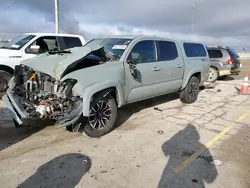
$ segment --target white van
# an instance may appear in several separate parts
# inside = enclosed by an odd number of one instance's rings
[[[86,42],[83,36],[79,35],[66,34],[46,33],[26,33],[19,36],[4,44],[0,49],[0,96],[6,92],[7,88],[9,79],[13,76],[15,66],[20,64],[20,62],[26,59],[32,58],[47,51],[52,50],[63,50],[75,47],[83,46]]]

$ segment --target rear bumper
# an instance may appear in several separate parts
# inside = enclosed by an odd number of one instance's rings
[[[222,64],[221,66],[217,67],[219,71],[219,76],[221,76],[230,75],[231,73],[232,65],[226,65]]]
[[[233,66],[231,70],[231,74],[239,74],[240,73],[242,68],[242,64],[238,63],[237,64]]]

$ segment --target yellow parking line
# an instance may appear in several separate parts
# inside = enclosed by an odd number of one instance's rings
[[[210,147],[216,142],[223,136],[231,130],[234,126],[228,126],[218,134],[211,140],[208,142],[201,148],[182,163],[178,166],[175,168],[174,172],[177,173],[181,172],[181,171],[193,161],[202,153]],[[246,118],[250,113],[250,111],[248,111],[244,113],[244,114],[237,118],[236,122],[239,122]]]

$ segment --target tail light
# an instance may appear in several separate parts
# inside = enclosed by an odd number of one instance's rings
[[[232,64],[234,62],[230,57],[227,62],[227,64]]]

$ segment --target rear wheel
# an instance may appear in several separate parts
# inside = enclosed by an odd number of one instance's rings
[[[2,97],[6,92],[8,88],[8,83],[12,76],[11,74],[5,71],[0,71],[0,98],[2,98]]]
[[[90,106],[90,116],[85,119],[86,123],[83,128],[84,131],[88,136],[93,137],[100,137],[110,132],[114,129],[117,117],[117,105],[115,100],[113,96],[109,95],[105,97],[96,102]]]
[[[189,81],[185,89],[180,92],[180,98],[181,102],[186,103],[188,104],[193,103],[197,100],[199,91],[199,79],[197,77],[193,76]]]
[[[219,73],[217,69],[213,67],[210,67],[209,72],[209,77],[207,81],[210,82],[214,82],[218,79],[219,75]]]

